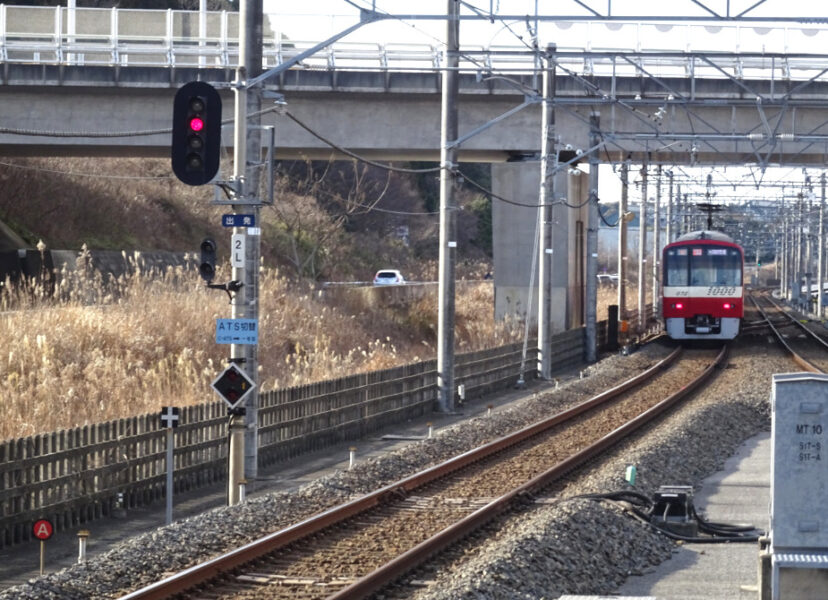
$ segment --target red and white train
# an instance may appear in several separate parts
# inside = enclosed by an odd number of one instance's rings
[[[733,339],[738,335],[743,314],[744,287],[743,282],[744,261],[742,248],[728,236],[719,232],[706,230],[687,233],[663,248],[662,309],[666,332],[672,339]]]

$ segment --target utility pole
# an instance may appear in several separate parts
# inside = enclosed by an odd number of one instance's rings
[[[245,298],[247,319],[259,320],[259,275],[261,248],[261,224],[260,220],[261,200],[259,185],[262,148],[260,122],[261,98],[260,87],[247,85],[247,137],[245,197],[251,205],[245,208],[254,214],[255,227],[246,229],[248,251],[245,260]],[[246,372],[256,385],[246,400],[244,473],[248,482],[254,481],[258,474],[258,345],[245,345]],[[262,71],[263,23],[263,0],[243,0],[241,4],[240,19],[246,32],[244,47],[240,45],[240,64],[244,65],[249,78],[258,77]]]
[[[637,330],[640,335],[644,332],[646,321],[646,274],[645,270],[646,264],[646,246],[647,238],[646,234],[647,218],[647,174],[648,162],[646,158],[645,159],[640,172],[642,177],[641,184],[641,199],[639,219],[639,250],[638,273],[638,322]]]
[[[241,0],[239,32],[239,65],[234,84],[235,100],[234,161],[233,181],[234,195],[233,209],[237,212],[253,211],[255,227],[234,227],[231,250],[232,278],[244,285],[233,295],[231,315],[233,319],[254,319],[258,330],[258,280],[260,245],[260,202],[258,198],[258,165],[261,153],[261,140],[258,115],[248,128],[249,114],[259,115],[260,97],[257,91],[248,85],[248,81],[260,74],[262,62],[262,0]],[[240,485],[242,480],[253,481],[257,477],[258,435],[258,344],[232,344],[230,361],[243,369],[254,385],[242,408],[234,410],[230,420],[230,447],[228,487],[228,503],[233,506],[241,501]]]
[[[538,261],[539,265],[538,282],[538,339],[539,361],[538,368],[541,378],[545,380],[551,379],[551,295],[552,253],[552,206],[555,190],[555,180],[558,163],[556,144],[555,110],[552,104],[556,92],[555,59],[556,44],[549,44],[546,49],[546,67],[543,72],[542,83],[543,87],[541,156],[541,177],[539,199],[539,233],[540,237]]]
[[[823,319],[824,315],[824,306],[823,299],[825,284],[824,259],[825,236],[824,219],[826,195],[826,173],[823,171],[820,177],[821,189],[821,196],[819,214],[818,245],[818,254],[817,279],[818,283],[817,304],[817,315],[819,319]]]
[[[797,298],[799,298],[801,291],[801,284],[804,271],[803,266],[802,230],[803,226],[803,195],[801,189],[797,196],[797,217],[795,243],[795,274],[797,289]]]
[[[621,195],[619,204],[618,261],[617,269],[618,275],[617,304],[618,302],[618,317],[619,321],[623,321],[627,319],[626,310],[626,284],[627,258],[627,227],[628,183],[630,163],[629,158],[621,164]]]
[[[447,413],[455,411],[454,389],[455,287],[456,224],[455,171],[457,164],[458,113],[457,100],[459,89],[458,69],[459,63],[459,18],[460,0],[447,0],[447,35],[446,58],[442,81],[443,85],[441,109],[441,150],[439,272],[438,293],[439,297],[437,374],[439,395],[439,408],[441,412]]]
[[[666,222],[666,234],[665,243],[668,244],[672,243],[674,237],[673,230],[674,232],[673,221],[674,216],[673,213],[673,206],[674,198],[673,194],[674,190],[673,186],[674,182],[672,169],[668,173],[669,184],[668,199]]]
[[[660,216],[661,184],[662,166],[658,164],[657,168],[656,191],[656,196],[653,219],[654,223],[653,234],[653,259],[652,280],[653,316],[657,319],[660,313],[659,303],[657,301],[659,293],[660,239]]]
[[[586,308],[585,312],[586,354],[586,361],[590,363],[597,361],[597,272],[598,250],[598,166],[598,150],[600,142],[600,113],[591,113],[590,118],[590,146],[594,148],[589,157],[589,183],[587,213],[586,264]]]
[[[788,215],[785,209],[785,199],[783,195],[782,204],[782,210],[783,214],[782,221],[782,237],[781,248],[782,264],[781,287],[783,298],[788,298],[789,285],[788,276],[789,278],[790,261],[788,245]]]

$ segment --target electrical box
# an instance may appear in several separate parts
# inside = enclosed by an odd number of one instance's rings
[[[695,519],[693,501],[693,490],[691,486],[661,486],[653,496],[653,508],[650,516],[651,522],[658,527],[686,537],[696,537],[698,533],[698,524]]]
[[[772,599],[780,598],[802,600],[814,598],[825,599],[828,588],[828,375],[804,373],[773,375],[772,406],[771,522]]]

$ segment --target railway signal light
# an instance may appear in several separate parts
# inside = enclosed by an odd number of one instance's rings
[[[199,274],[208,284],[212,282],[215,277],[216,267],[216,245],[215,241],[209,238],[205,238],[201,244],[201,256],[199,268]]]
[[[195,81],[186,84],[177,91],[174,102],[171,153],[172,169],[178,179],[184,183],[192,186],[203,185],[214,178],[219,169],[222,102],[217,90],[207,83]]]
[[[230,409],[234,409],[240,405],[255,386],[255,383],[248,377],[244,371],[238,368],[235,364],[231,364],[211,383],[211,387],[216,391],[227,404]]]

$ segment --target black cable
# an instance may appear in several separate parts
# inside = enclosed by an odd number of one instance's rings
[[[652,522],[651,518],[654,505],[654,501],[643,494],[630,490],[605,493],[585,494],[572,497],[594,500],[626,503],[625,510],[670,539],[693,543],[755,543],[765,533],[752,526],[746,525],[735,525],[706,521],[698,515],[697,511],[692,506],[692,515],[696,520],[701,531],[712,537],[692,536],[685,536],[668,530]],[[646,511],[640,508],[646,506]]]
[[[437,167],[425,169],[409,169],[396,167],[364,158],[349,150],[334,143],[312,129],[293,115],[293,114],[286,110],[283,114],[293,121],[303,129],[330,147],[359,161],[376,167],[396,172],[414,174],[431,173],[441,171],[442,167]]]

